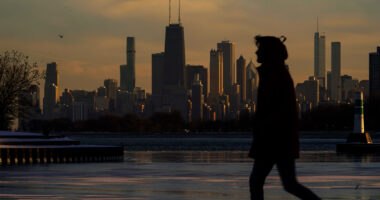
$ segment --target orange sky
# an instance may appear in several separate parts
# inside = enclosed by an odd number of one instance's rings
[[[60,75],[60,92],[65,88],[93,90],[102,85],[105,78],[119,79],[119,65],[125,64],[125,36],[136,36],[136,63],[137,85],[151,91],[151,54],[163,51],[165,27],[168,23],[168,0],[68,0],[64,1],[52,0],[2,0],[0,4],[0,51],[15,49],[22,52],[40,65],[42,69],[46,69],[46,63],[53,61],[58,62]],[[340,41],[342,45],[342,74],[348,74],[360,80],[368,78],[368,53],[374,51],[376,46],[380,46],[380,1],[372,0],[326,0],[320,1],[284,0],[182,0],[182,23],[185,29],[186,64],[199,64],[209,67],[209,50],[216,47],[216,43],[222,40],[230,40],[236,43],[236,59],[241,54],[248,59],[255,59],[253,37],[258,34],[263,35],[288,36],[286,44],[290,55],[288,63],[295,82],[301,82],[313,74],[313,35],[316,30],[316,16],[319,16],[320,32],[326,33],[326,68],[330,71],[330,50],[332,41]],[[173,14],[172,21],[176,21],[178,1],[172,0]],[[63,34],[64,38],[60,39],[57,34]]]

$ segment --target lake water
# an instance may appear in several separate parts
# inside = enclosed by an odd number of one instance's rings
[[[252,160],[248,158],[246,151],[126,151],[124,162],[106,163],[85,163],[40,165],[0,167],[0,198],[5,199],[118,199],[141,200],[149,199],[160,200],[182,200],[249,199],[248,178],[252,164]],[[297,168],[298,180],[319,195],[324,199],[358,199],[363,200],[380,199],[380,155],[374,155],[362,156],[358,155],[336,154],[335,151],[327,150],[325,151],[302,151],[301,159],[297,160]],[[265,187],[265,198],[274,200],[295,199],[283,190],[276,170],[274,169],[267,179]]]

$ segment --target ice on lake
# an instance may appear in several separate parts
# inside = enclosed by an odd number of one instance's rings
[[[133,152],[126,152],[124,162],[106,163],[82,163],[0,167],[0,198],[9,199],[122,199],[139,200],[148,199],[161,200],[198,199],[202,200],[227,199],[249,199],[248,178],[252,165],[252,160],[248,158],[245,151],[176,151],[150,152],[137,151]],[[304,152],[297,163],[297,172],[299,181],[311,189],[324,199],[380,199],[380,166],[379,157],[375,155],[366,156],[352,155],[338,155],[331,151]],[[267,179],[265,189],[265,198],[282,200],[287,199],[297,199],[284,192],[275,168]]]

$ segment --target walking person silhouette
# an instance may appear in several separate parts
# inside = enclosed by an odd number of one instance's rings
[[[264,199],[264,193],[263,188],[266,178],[274,165],[276,165],[283,185],[286,191],[304,200],[317,200],[321,199],[310,190],[298,183],[296,179],[295,166],[295,159],[299,157],[298,113],[296,103],[296,98],[293,81],[284,60],[288,59],[287,47],[283,44],[286,39],[283,35],[279,38],[271,36],[256,36],[255,39],[258,50],[256,51],[257,57],[257,62],[262,64],[257,69],[259,76],[259,81],[256,118],[257,120],[253,135],[253,140],[249,156],[254,159],[254,163],[249,182],[250,186],[251,200],[260,200]]]

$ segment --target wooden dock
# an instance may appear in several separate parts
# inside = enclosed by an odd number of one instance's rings
[[[45,136],[41,134],[29,133],[5,132],[0,131],[0,165],[38,164],[57,163],[93,162],[119,161],[123,161],[123,152],[124,150],[122,146],[83,145],[80,145],[80,142],[66,137],[58,136]]]

